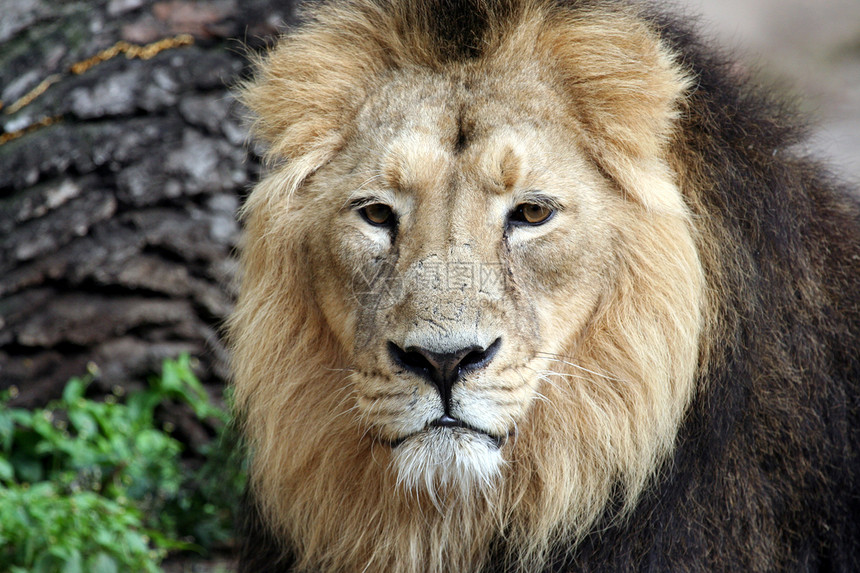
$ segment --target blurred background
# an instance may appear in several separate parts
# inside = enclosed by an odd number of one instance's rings
[[[246,145],[242,114],[229,89],[248,73],[246,52],[263,48],[292,18],[291,0],[0,0],[0,393],[0,571],[16,565],[26,571],[79,570],[140,570],[203,571],[231,569],[231,509],[243,485],[240,463],[229,457],[233,442],[226,427],[225,384],[229,362],[221,328],[235,297],[236,263],[234,253],[240,234],[235,213],[261,169],[253,146]],[[844,176],[860,183],[860,1],[848,0],[678,0],[666,6],[699,21],[704,34],[785,93],[798,97],[800,110],[814,121],[808,151],[827,160]],[[106,520],[81,523],[82,507],[98,507],[114,524],[126,519],[135,536],[105,529]],[[70,527],[86,540],[103,539],[82,549],[68,532]],[[62,507],[69,494],[100,494],[75,500]],[[140,562],[126,562],[134,547],[140,548]],[[182,516],[200,517],[195,524],[182,522]]]
[[[732,49],[740,61],[760,69],[766,79],[776,82],[786,91],[799,99],[801,109],[813,123],[810,151],[824,158],[840,172],[856,183],[860,182],[860,0],[678,0],[675,4],[683,13],[699,15],[703,30],[720,45]]]

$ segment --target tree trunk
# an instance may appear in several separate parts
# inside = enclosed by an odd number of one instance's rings
[[[57,396],[68,378],[98,368],[97,380],[104,388],[139,383],[165,359],[187,351],[199,360],[199,374],[206,384],[221,384],[227,377],[227,356],[220,329],[232,306],[236,263],[232,255],[239,233],[235,212],[259,168],[255,156],[246,151],[244,128],[230,89],[246,70],[245,45],[263,42],[290,13],[289,1],[275,8],[261,1],[218,0],[202,2],[129,0],[53,2],[45,0],[6,0],[0,22],[0,208],[0,389],[16,385],[18,405],[35,405]]]

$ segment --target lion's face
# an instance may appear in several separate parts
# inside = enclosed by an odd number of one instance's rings
[[[355,130],[340,154],[305,185],[295,211],[318,222],[309,234],[311,269],[322,269],[315,278],[317,303],[349,356],[358,419],[373,437],[391,445],[401,480],[409,484],[456,480],[470,484],[491,483],[503,462],[502,450],[551,381],[544,374],[584,329],[613,280],[614,210],[624,209],[621,201],[569,134],[571,127],[559,113],[555,95],[542,85],[514,86],[491,82],[465,90],[456,76],[396,77],[379,89],[359,113]]]
[[[647,26],[626,12],[588,13],[582,20],[554,15],[555,2],[526,2],[488,30],[479,58],[444,59],[432,30],[408,33],[399,6],[423,14],[421,1],[386,4],[356,0],[342,9],[328,3],[316,21],[281,42],[243,92],[273,165],[247,201],[242,290],[232,324],[237,403],[254,456],[252,484],[269,525],[294,547],[303,567],[309,569],[427,571],[477,568],[493,537],[506,536],[527,570],[538,569],[542,553],[557,535],[584,535],[615,495],[629,509],[670,450],[693,391],[707,309],[702,265],[669,143],[688,80]]]

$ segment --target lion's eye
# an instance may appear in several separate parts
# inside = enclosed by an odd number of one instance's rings
[[[391,207],[382,203],[374,203],[365,206],[360,209],[359,210],[360,215],[369,223],[375,226],[391,226],[394,222],[394,215]]]
[[[545,205],[534,203],[522,203],[515,208],[510,217],[512,222],[537,226],[546,222],[554,215],[555,210]]]

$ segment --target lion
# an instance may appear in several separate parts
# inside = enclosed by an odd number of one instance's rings
[[[308,6],[300,24],[257,60],[254,76],[241,87],[269,168],[245,202],[241,292],[229,328],[233,354],[235,406],[251,459],[242,571],[277,571],[751,571],[860,569],[860,423],[860,207],[857,196],[800,153],[793,112],[701,43],[681,22],[628,3],[542,0],[345,0]]]

